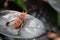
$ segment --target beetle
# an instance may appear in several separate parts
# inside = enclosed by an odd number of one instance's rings
[[[23,10],[23,13],[19,15],[19,16],[16,20],[12,20],[12,21],[6,23],[6,25],[7,29],[10,23],[11,22],[15,21],[13,25],[15,26],[13,26],[15,30],[16,29],[19,29],[17,33],[16,34],[18,35],[21,29],[18,28],[21,28],[22,22],[23,22],[25,17],[28,12],[33,11],[37,8],[30,8],[29,10],[25,12]]]

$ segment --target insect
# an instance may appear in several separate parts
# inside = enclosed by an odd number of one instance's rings
[[[11,22],[15,21],[13,25],[14,29],[19,29],[17,33],[16,34],[18,35],[21,29],[18,28],[21,28],[22,22],[23,22],[26,15],[26,14],[32,10],[34,9],[29,9],[28,11],[24,12],[21,14],[19,16],[16,20],[12,20],[12,21],[6,23],[6,27],[8,28],[10,23]]]
[[[13,25],[14,29],[19,29],[17,33],[15,34],[19,34],[19,33],[21,29],[18,28],[21,28],[22,22],[23,22],[26,15],[26,11],[25,13],[20,14],[18,18],[16,20],[12,20],[12,21],[6,23],[6,28],[8,28],[10,23],[14,21],[15,21]]]
[[[20,26],[22,23],[26,15],[26,13],[24,13],[20,14],[20,15],[17,19],[16,21],[15,19],[14,28],[16,29],[20,28]]]

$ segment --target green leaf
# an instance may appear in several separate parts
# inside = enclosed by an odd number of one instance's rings
[[[22,1],[24,0],[17,0],[17,4],[25,11],[27,10],[27,8],[24,2]]]
[[[16,5],[19,5],[25,12],[27,9],[27,8],[24,2],[22,1],[24,0],[11,0],[16,3],[18,4]]]
[[[60,13],[58,13],[58,26],[60,26]]]

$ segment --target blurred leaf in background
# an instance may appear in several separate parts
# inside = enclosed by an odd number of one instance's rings
[[[58,26],[60,26],[60,12],[58,15]]]
[[[25,11],[27,10],[27,8],[23,0],[11,0],[15,2]]]

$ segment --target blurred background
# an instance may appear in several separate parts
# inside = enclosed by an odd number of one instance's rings
[[[53,31],[56,32],[57,35],[60,35],[59,31],[60,33],[60,26],[59,28],[60,24],[60,14],[55,10],[54,10],[48,2],[40,0],[8,0],[8,10],[13,10],[21,12],[26,11],[31,8],[37,8],[33,11],[29,12],[29,15],[31,15],[37,18],[43,22],[44,22],[44,24],[48,25],[46,26],[47,30]],[[51,39],[46,36],[42,37],[43,38],[30,39],[25,39],[11,38],[7,37],[1,34],[0,35],[0,40],[53,40]]]

